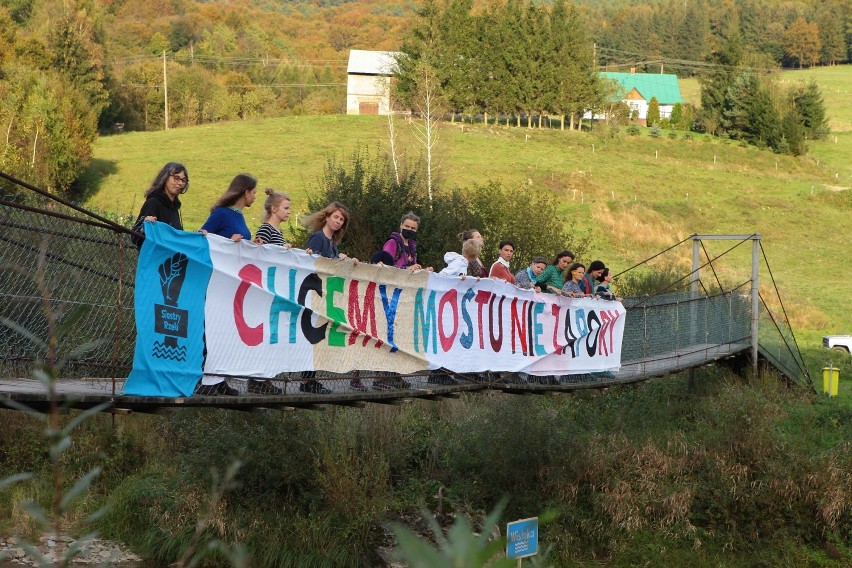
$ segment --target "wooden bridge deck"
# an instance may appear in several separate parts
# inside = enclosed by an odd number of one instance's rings
[[[319,378],[332,392],[328,394],[303,393],[298,390],[299,380],[273,381],[285,390],[284,395],[262,395],[245,393],[245,381],[231,378],[228,383],[242,392],[240,396],[196,396],[175,398],[113,395],[113,379],[59,379],[55,385],[56,399],[63,408],[90,408],[106,402],[111,403],[110,412],[120,413],[143,412],[157,412],[165,408],[194,407],[214,407],[250,411],[265,409],[294,410],[300,408],[318,410],[327,405],[362,406],[367,403],[402,404],[417,398],[433,400],[458,397],[463,392],[487,390],[518,394],[574,391],[580,389],[601,388],[640,381],[711,363],[748,350],[749,343],[695,345],[651,357],[625,362],[618,372],[569,375],[558,377],[536,377],[504,373],[487,380],[458,379],[457,384],[434,384],[435,376],[426,374],[404,376],[410,388],[389,391],[383,390],[354,391],[349,386],[349,378]],[[0,378],[0,401],[13,400],[43,412],[49,408],[50,400],[43,383],[31,378]],[[122,393],[123,379],[115,379],[115,393]],[[369,387],[379,378],[362,378],[363,383]]]

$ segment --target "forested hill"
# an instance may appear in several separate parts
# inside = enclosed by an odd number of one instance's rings
[[[521,0],[423,0],[323,0],[290,2],[269,0],[63,0],[0,0],[0,122],[8,142],[0,159],[0,168],[53,190],[66,191],[89,162],[94,137],[120,123],[125,130],[159,130],[167,126],[163,90],[168,76],[169,127],[177,127],[229,120],[297,114],[327,114],[343,112],[348,49],[404,50],[412,31],[430,10],[464,14],[485,14],[509,2],[513,11],[538,16],[549,13],[551,4]],[[738,38],[746,55],[742,63],[759,68],[828,64],[851,59],[852,33],[844,28],[850,14],[850,0],[700,0],[641,3],[625,0],[589,0],[575,4],[573,25],[583,30],[583,42],[594,55],[582,60],[611,70],[668,71],[684,76],[702,73],[718,51],[732,37]]]

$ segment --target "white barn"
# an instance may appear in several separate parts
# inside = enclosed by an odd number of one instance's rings
[[[347,72],[347,115],[386,115],[391,113],[390,96],[390,87],[398,52],[355,50],[350,50]]]

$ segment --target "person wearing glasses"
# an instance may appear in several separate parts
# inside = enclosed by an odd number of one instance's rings
[[[144,222],[164,222],[176,229],[183,230],[182,219],[180,213],[181,202],[179,196],[187,192],[189,187],[189,178],[187,170],[184,165],[176,162],[170,162],[165,165],[157,175],[145,194],[146,200],[133,227],[133,230],[144,235]],[[137,248],[141,248],[144,237],[135,237],[131,238]]]

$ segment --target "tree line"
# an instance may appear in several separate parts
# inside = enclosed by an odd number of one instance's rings
[[[527,0],[512,0],[492,4],[485,10],[477,13],[471,0],[426,0],[398,59],[396,95],[401,104],[422,114],[424,97],[435,107],[448,111],[453,120],[457,114],[482,116],[487,123],[490,116],[520,125],[522,115],[530,127],[536,118],[540,127],[544,115],[555,115],[560,122],[568,115],[569,128],[581,128],[583,114],[591,113],[622,121],[634,118],[623,102],[623,88],[598,76],[593,44],[588,34],[590,23],[578,9],[558,0],[549,8]],[[813,81],[783,90],[769,71],[760,65],[762,55],[753,51],[736,21],[727,21],[714,38],[710,52],[703,55],[701,107],[696,113],[689,105],[676,105],[670,117],[660,121],[659,100],[651,98],[646,123],[688,129],[736,139],[784,153],[804,154],[806,140],[824,138],[828,133],[825,109],[819,87]],[[683,26],[692,26],[697,22],[688,15],[696,6],[683,4]],[[703,37],[701,25],[688,33]],[[668,3],[654,8],[677,7]]]
[[[514,0],[490,5],[484,12],[474,13],[472,0],[449,0],[441,5],[435,0],[427,0],[417,13],[417,20],[402,48],[403,55],[398,59],[396,94],[403,105],[412,106],[423,86],[424,74],[433,73],[440,97],[437,103],[453,113],[478,114],[495,117],[512,115],[519,126],[522,113],[530,124],[530,116],[537,115],[540,127],[542,115],[555,115],[561,120],[568,116],[569,128],[579,127],[585,110],[602,108],[609,100],[606,85],[598,79],[586,20],[576,7],[559,0],[549,8],[532,2]]]
[[[412,22],[412,6],[381,0],[268,3],[251,0],[227,4],[182,0],[125,0],[105,3],[98,0],[0,0],[0,134],[5,135],[0,165],[6,171],[56,191],[67,192],[90,161],[94,138],[119,123],[127,130],[152,130],[165,128],[163,53],[167,78],[170,126],[187,126],[218,121],[298,114],[343,112],[346,57],[350,47],[395,50],[403,44],[411,68],[399,78],[400,98],[413,96],[415,64],[422,58],[434,66],[446,107],[462,113],[488,113],[489,118],[553,115],[566,118],[568,128],[578,128],[585,110],[614,108],[612,86],[597,79],[597,65],[617,71],[630,64],[640,71],[666,69],[688,74],[703,70],[709,56],[720,52],[735,30],[741,39],[742,65],[756,67],[840,62],[851,59],[852,28],[844,28],[850,13],[850,0],[804,0],[795,4],[764,0],[704,0],[642,4],[607,2],[537,4],[520,0],[480,7],[467,0],[423,3]]]
[[[799,67],[819,64],[830,65],[852,60],[852,29],[847,26],[852,10],[849,0],[807,0],[795,3],[772,0],[692,0],[688,2],[667,0],[658,3],[634,4],[608,7],[592,12],[593,37],[600,47],[600,65],[617,65],[630,62],[645,70],[659,70],[661,63],[681,76],[699,73],[707,55],[720,49],[730,35],[735,32],[740,36],[744,51],[750,55],[752,65],[763,67]]]

